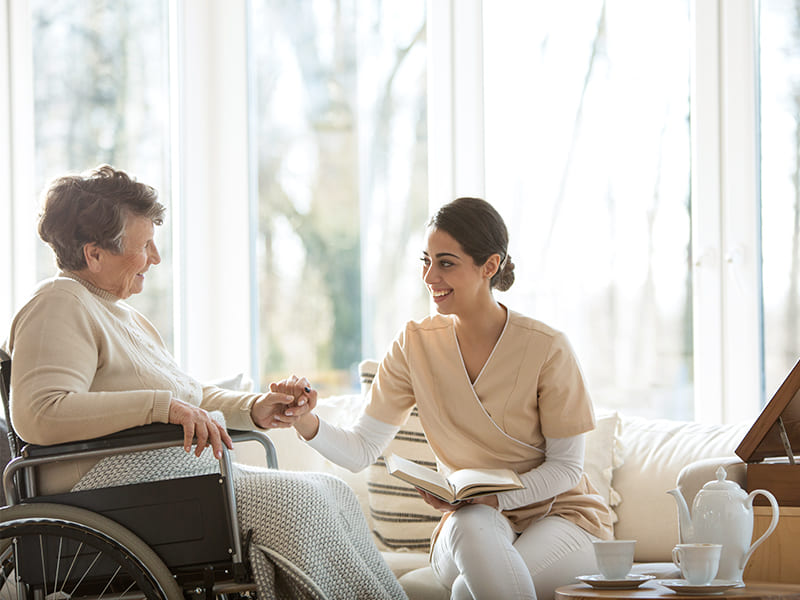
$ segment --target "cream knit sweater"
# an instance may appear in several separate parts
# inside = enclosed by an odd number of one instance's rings
[[[157,422],[168,422],[169,404],[174,397],[207,409],[222,411],[229,428],[255,429],[249,410],[258,395],[228,391],[212,386],[203,386],[180,370],[155,329],[148,320],[125,302],[69,273],[61,272],[58,276],[40,283],[32,297],[14,318],[6,346],[12,357],[12,377],[11,419],[18,435],[27,442],[45,445],[97,437],[135,426]],[[68,490],[91,466],[94,460],[42,469],[41,493]]]

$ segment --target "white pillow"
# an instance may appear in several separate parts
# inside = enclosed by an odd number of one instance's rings
[[[616,506],[620,501],[620,496],[612,486],[613,471],[621,465],[623,460],[620,444],[620,418],[617,412],[596,416],[596,428],[585,435],[585,450],[584,469],[591,483],[611,507]]]
[[[208,385],[213,385],[220,388],[230,390],[248,392],[252,390],[253,386],[252,380],[244,377],[243,373],[239,373],[232,377],[225,378],[214,380],[207,382]]]

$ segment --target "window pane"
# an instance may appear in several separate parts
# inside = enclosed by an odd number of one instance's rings
[[[764,354],[766,399],[771,397],[800,356],[800,228],[800,84],[800,2],[789,0],[762,0],[760,11],[760,96],[762,261],[764,329]]]
[[[690,258],[690,141],[689,136],[690,22],[688,1],[645,3],[635,0],[601,0],[578,2],[544,2],[496,1],[484,3],[486,197],[499,208],[511,227],[511,254],[516,266],[517,283],[498,299],[565,332],[577,351],[596,404],[637,414],[679,418],[692,418],[692,307]]]
[[[168,87],[167,0],[32,0],[35,146],[35,182],[37,190],[42,190],[51,179],[69,172],[82,172],[104,162],[122,169],[158,190],[161,202],[168,207],[167,220],[155,233],[163,262],[149,271],[144,292],[129,300],[152,320],[171,348],[172,342],[172,266],[168,145]],[[40,243],[37,247],[37,274],[40,279],[54,275],[55,265],[51,249]],[[38,197],[35,206],[24,209],[38,210]]]
[[[320,0],[289,3],[277,0],[252,0],[250,6],[253,121],[251,125],[257,149],[258,207],[257,265],[259,281],[259,342],[261,386],[290,372],[308,374],[317,388],[328,394],[351,389],[357,384],[355,365],[364,357],[380,357],[405,320],[427,313],[427,297],[418,275],[417,260],[427,208],[425,3],[421,0]]]

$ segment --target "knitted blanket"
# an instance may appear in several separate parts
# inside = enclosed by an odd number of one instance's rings
[[[259,598],[325,600],[354,599],[403,599],[405,594],[375,546],[355,495],[345,482],[327,474],[271,470],[234,464],[233,477],[240,531],[253,531],[249,558]],[[219,472],[218,463],[207,449],[198,459],[177,447],[148,452],[108,457],[96,464],[74,487],[75,491],[180,477],[187,477]]]

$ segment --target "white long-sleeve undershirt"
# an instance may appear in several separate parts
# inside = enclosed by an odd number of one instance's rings
[[[499,510],[505,510],[520,507],[552,498],[573,488],[578,484],[582,475],[585,449],[584,436],[582,434],[565,438],[546,438],[545,461],[537,467],[519,476],[525,488],[498,494]],[[331,425],[319,418],[319,433],[307,443],[314,449],[331,461],[354,472],[360,471],[373,464],[401,428],[388,424],[362,413],[352,430]]]

